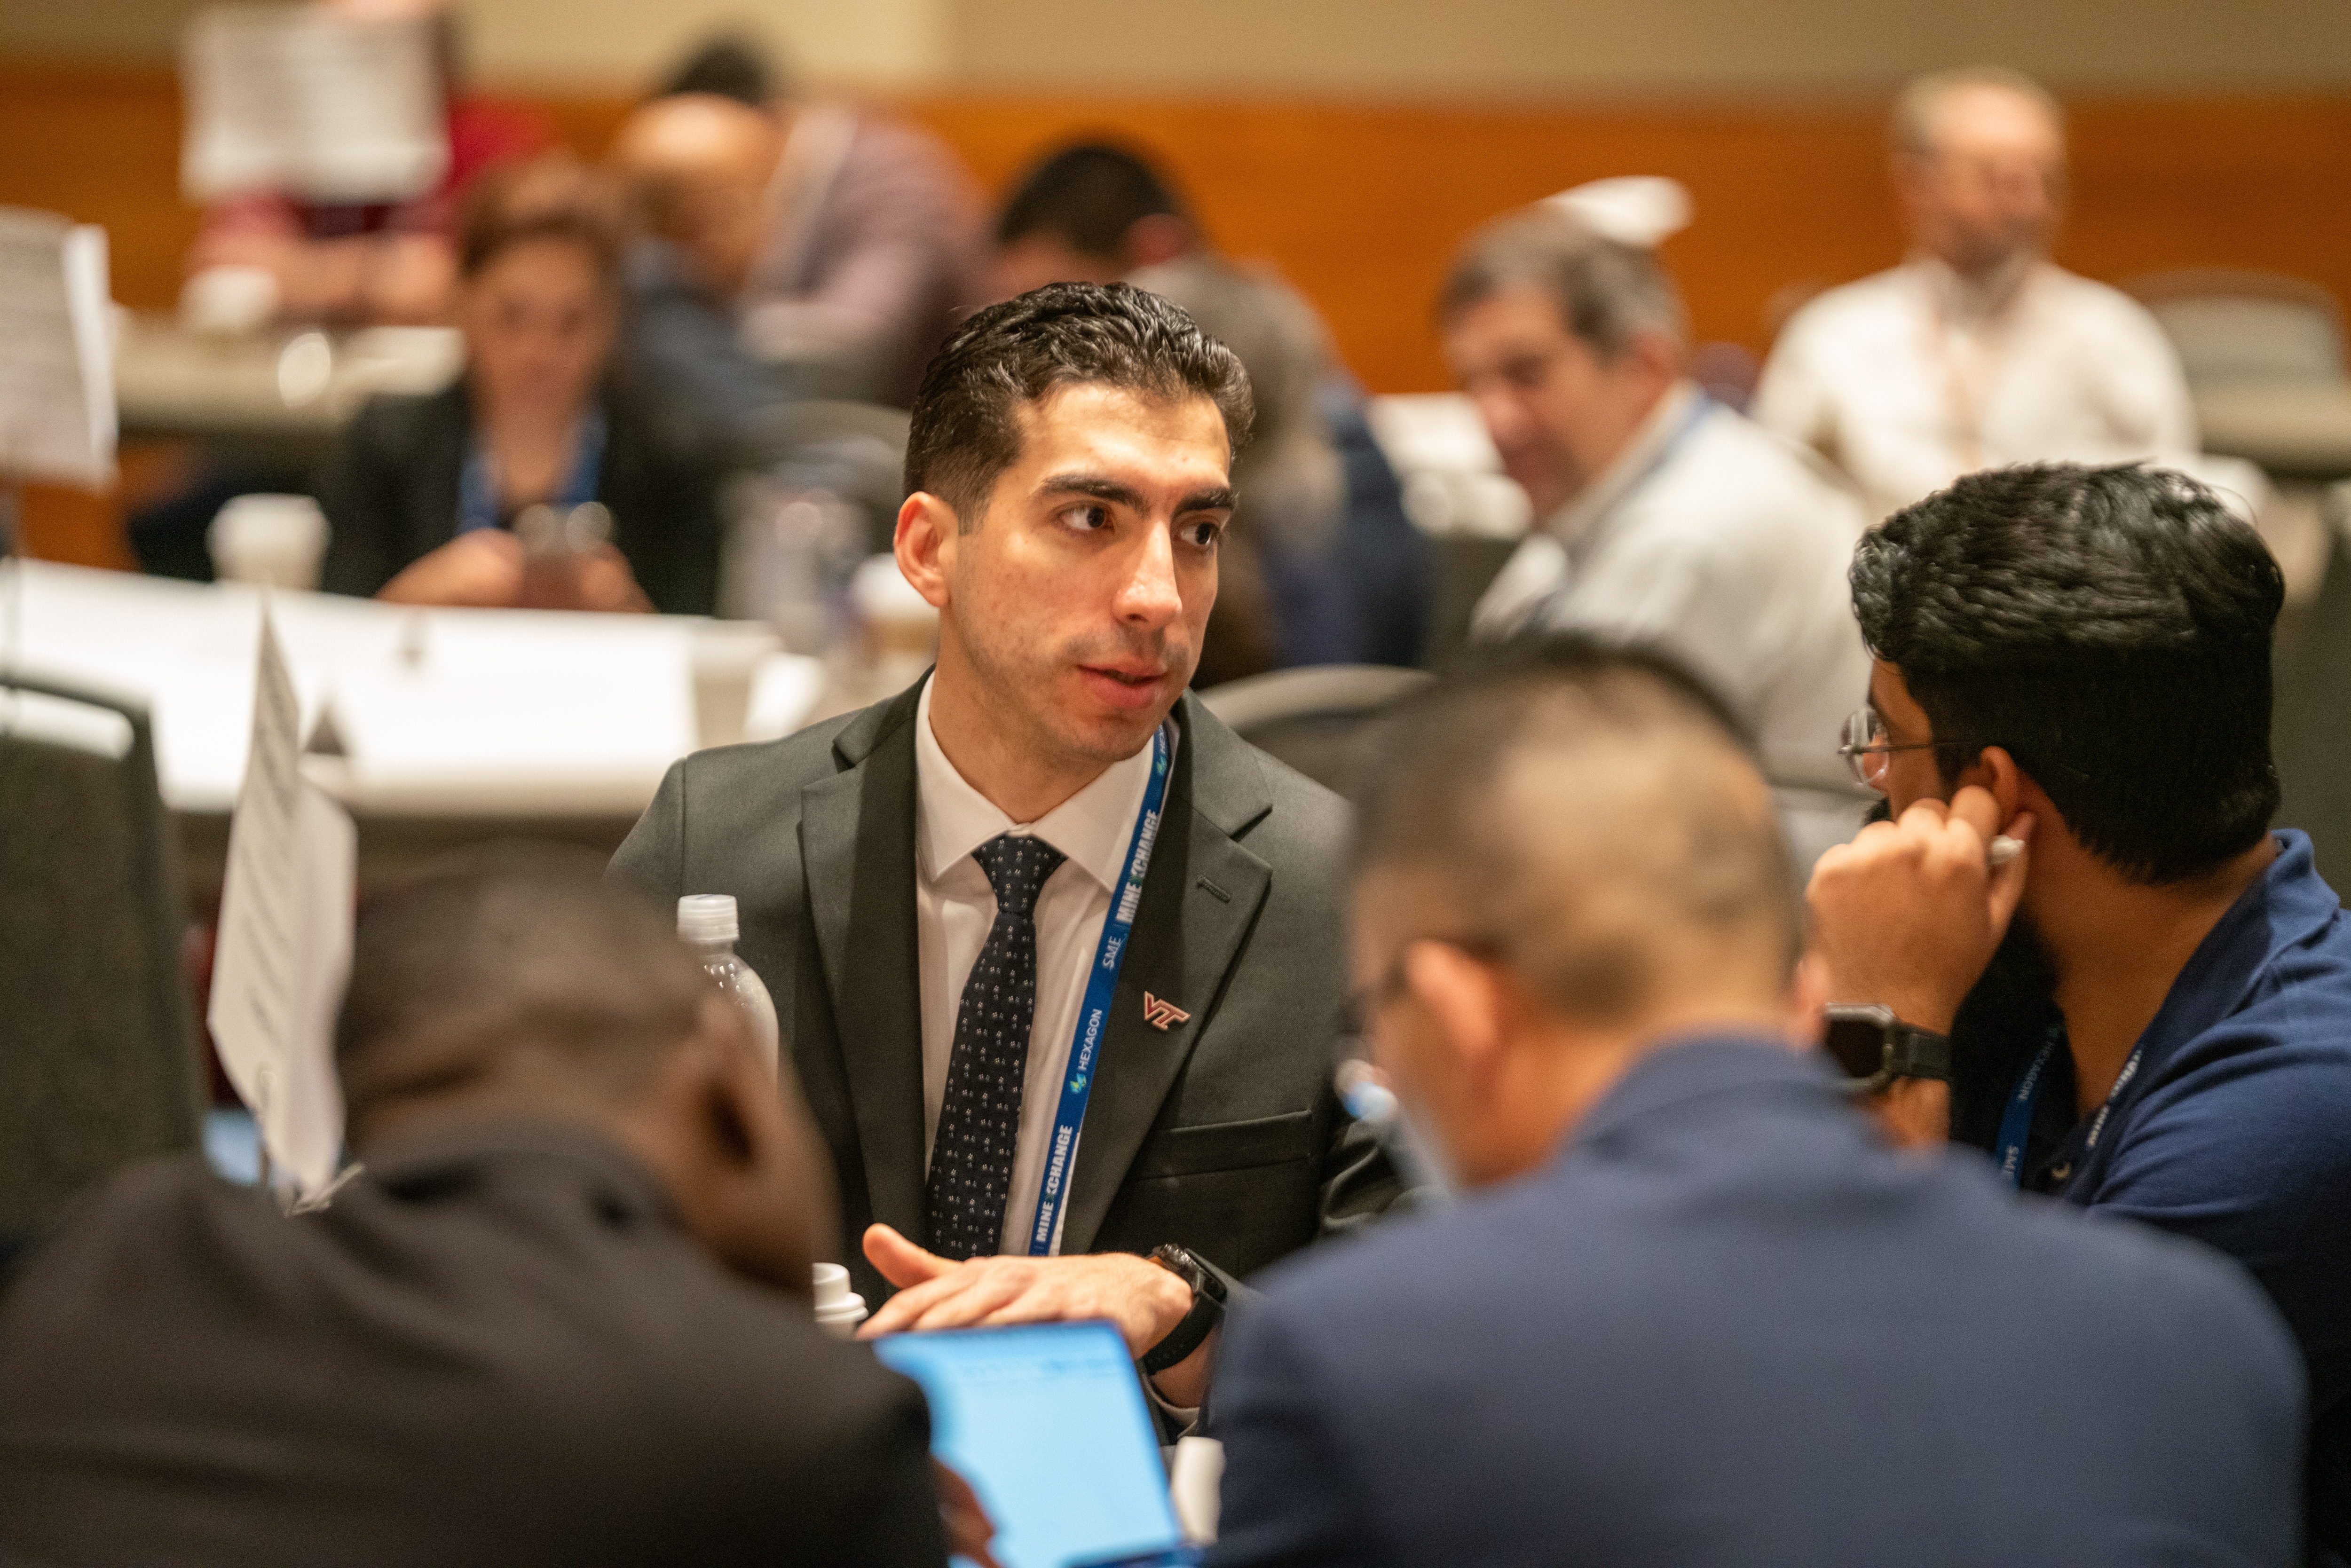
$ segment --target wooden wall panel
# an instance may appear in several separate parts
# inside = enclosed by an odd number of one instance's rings
[[[1667,247],[1701,336],[1766,348],[1771,302],[1886,266],[1900,249],[1882,168],[1877,110],[1866,105],[1533,107],[939,94],[904,98],[896,107],[944,137],[994,195],[1041,149],[1074,135],[1110,134],[1158,151],[1191,193],[1208,231],[1232,253],[1272,261],[1321,307],[1349,364],[1376,392],[1443,386],[1428,306],[1452,248],[1486,216],[1582,181],[1618,173],[1669,173],[1692,188],[1698,221]],[[2079,103],[2074,110],[2075,209],[2060,250],[2068,265],[2108,279],[2186,265],[2267,267],[2313,279],[2351,299],[2351,101],[2247,99]],[[196,217],[176,193],[177,93],[168,72],[13,68],[0,63],[0,202],[51,208],[110,227],[117,298],[137,308],[168,305]],[[616,96],[567,95],[532,100],[584,156],[599,155],[628,104]]]

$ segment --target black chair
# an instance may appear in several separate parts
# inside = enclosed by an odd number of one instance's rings
[[[2278,824],[2303,829],[2311,836],[2317,870],[2337,889],[2351,884],[2351,545],[2329,518],[2329,558],[2316,592],[2307,602],[2289,605],[2280,621],[2276,651],[2273,749],[2283,793]]]
[[[77,1191],[138,1156],[197,1148],[201,1135],[204,1079],[197,1030],[181,965],[187,915],[172,827],[159,793],[152,734],[144,710],[131,703],[43,682],[0,677],[0,1259],[29,1240]]]
[[[1382,707],[1434,679],[1427,672],[1383,666],[1349,664],[1298,667],[1228,682],[1202,691],[1201,703],[1242,737],[1326,787],[1343,794],[1350,789],[1364,728]]]

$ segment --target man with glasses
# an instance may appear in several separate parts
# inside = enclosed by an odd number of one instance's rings
[[[2272,630],[2283,596],[2280,570],[2255,533],[2196,482],[2163,470],[2043,465],[1972,475],[1896,516],[1861,545],[1853,573],[1855,609],[1875,655],[1870,710],[1850,727],[1845,752],[1892,813],[1820,861],[1809,894],[1829,1002],[1886,1008],[1905,1030],[1951,1036],[1952,1083],[1904,1085],[1901,1122],[1987,1149],[2011,1184],[2197,1238],[2236,1258],[2265,1286],[2301,1341],[2312,1385],[2311,1524],[2316,1552],[2351,1548],[2351,930],[2302,832],[2269,829],[2280,795],[2270,751]]]
[[[1402,706],[1376,738],[1354,846],[1353,967],[1371,1044],[1421,1142],[1468,1196],[1280,1266],[1232,1316],[1217,1391],[1217,1426],[1228,1451],[1217,1564],[1672,1564],[2283,1563],[2294,1551],[2301,1398],[2294,1353],[2273,1312],[2238,1270],[2197,1247],[2010,1197],[1977,1161],[1920,1160],[1887,1147],[1817,1053],[1795,977],[1800,920],[1767,786],[1720,703],[1663,659],[1564,640],[1501,648]]]

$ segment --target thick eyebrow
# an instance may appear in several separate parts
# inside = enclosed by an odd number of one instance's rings
[[[1146,501],[1139,490],[1102,475],[1080,472],[1049,476],[1037,486],[1040,495],[1066,494],[1081,495],[1138,511],[1147,511]],[[1238,502],[1234,490],[1227,485],[1194,492],[1176,507],[1179,515],[1208,510],[1232,510]]]

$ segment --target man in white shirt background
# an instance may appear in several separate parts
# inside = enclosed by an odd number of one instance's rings
[[[2050,459],[2099,464],[2150,457],[2213,483],[2250,518],[2270,504],[2268,485],[2251,465],[2199,456],[2197,421],[2177,354],[2151,314],[2118,290],[2062,269],[2048,256],[2066,200],[2066,141],[2062,109],[2047,91],[2020,72],[1976,67],[1919,78],[1899,96],[1889,128],[1892,177],[1911,248],[1901,266],[1823,293],[1792,316],[1772,349],[1750,411],[1759,423],[1817,451],[1852,477],[1865,497],[1872,524],[1974,469]]]
[[[1455,377],[1478,409],[1509,474],[1528,494],[1538,523],[1478,604],[1472,632],[1485,640],[1536,630],[1572,630],[1666,645],[1721,690],[1757,737],[1800,870],[1857,829],[1861,807],[1834,751],[1840,724],[1866,686],[1869,664],[1850,605],[1844,572],[1865,524],[1858,503],[1815,459],[1709,399],[1687,376],[1685,313],[1673,282],[1650,250],[1601,235],[1572,214],[1549,204],[1507,216],[1472,237],[1455,262],[1439,300],[1445,352]]]

